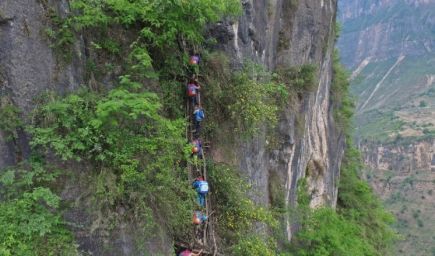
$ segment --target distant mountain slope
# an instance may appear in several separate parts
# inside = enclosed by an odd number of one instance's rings
[[[352,92],[357,100],[356,127],[355,135],[367,166],[365,176],[390,209],[397,217],[396,227],[404,239],[396,245],[396,255],[435,256],[435,205],[434,201],[435,179],[435,0],[341,0],[339,4],[340,13],[339,18],[343,26],[338,46],[344,63],[352,72]]]
[[[425,170],[418,170],[407,173],[396,174],[392,171],[388,170],[386,171],[372,171],[368,172],[369,181],[374,186],[376,191],[384,201],[387,208],[394,212],[397,221],[394,225],[402,237],[402,241],[395,247],[397,252],[393,255],[414,256],[431,256],[435,255],[435,239],[434,235],[435,225],[434,216],[435,212],[433,204],[435,197],[434,184],[435,176],[435,172],[428,172]]]
[[[419,56],[435,51],[435,0],[363,0],[348,0],[339,2],[340,14],[339,18],[345,25],[339,42],[339,46],[342,51],[343,61],[347,66],[353,68],[360,63],[367,57],[371,57],[374,61],[389,58],[396,58],[403,54],[414,56]]]
[[[341,51],[344,64],[353,71],[353,93],[358,97],[357,112],[357,122],[360,129],[358,133],[360,138],[382,141],[396,139],[396,137],[422,136],[433,133],[435,128],[435,97],[435,0],[400,0],[396,1],[386,0],[379,1],[369,0],[352,0],[340,2],[340,19],[344,25],[341,38],[338,45]],[[373,125],[372,120],[379,124],[384,125]]]

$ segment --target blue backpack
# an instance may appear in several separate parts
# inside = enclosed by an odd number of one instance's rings
[[[207,193],[209,189],[208,182],[206,181],[199,181],[198,192],[201,193]]]
[[[202,121],[205,117],[205,115],[203,109],[199,109],[195,114],[195,117],[196,121]]]

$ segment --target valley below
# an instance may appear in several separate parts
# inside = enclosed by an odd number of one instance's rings
[[[350,0],[339,3],[339,16],[343,26],[342,33],[338,46],[342,54],[343,61],[351,73],[351,92],[357,100],[356,108],[354,137],[358,147],[362,152],[366,168],[362,175],[370,184],[396,218],[395,228],[402,238],[395,245],[395,255],[420,256],[435,255],[435,200],[434,196],[435,184],[435,29],[435,0],[419,1],[415,0],[399,1]]]

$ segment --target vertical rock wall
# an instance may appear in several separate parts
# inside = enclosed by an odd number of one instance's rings
[[[311,206],[316,207],[323,205],[335,206],[337,197],[337,183],[339,176],[339,168],[344,146],[344,138],[334,125],[330,97],[330,90],[332,75],[332,55],[334,47],[334,33],[336,8],[337,2],[333,0],[268,1],[262,0],[243,1],[244,15],[234,24],[223,23],[214,29],[216,35],[226,35],[218,37],[220,47],[232,56],[236,56],[239,63],[248,58],[258,61],[271,70],[276,68],[312,64],[318,66],[318,86],[316,91],[299,95],[298,102],[294,102],[282,114],[276,137],[279,145],[270,147],[266,131],[249,143],[242,143],[236,154],[240,157],[229,159],[220,159],[240,166],[247,175],[257,191],[253,196],[257,202],[267,205],[271,203],[269,193],[271,186],[281,186],[285,191],[285,203],[295,205],[297,182],[300,178],[307,177],[312,199]],[[291,221],[287,220],[287,237],[291,238]],[[222,156],[223,149],[217,149],[214,156]]]
[[[54,90],[60,92],[70,91],[78,87],[82,80],[83,66],[80,57],[80,41],[76,46],[77,50],[75,54],[74,63],[70,65],[63,65],[58,62],[56,56],[50,46],[49,40],[45,35],[45,30],[49,21],[47,14],[50,7],[62,14],[68,11],[67,1],[56,1],[52,4],[45,1],[29,0],[2,0],[0,4],[0,96],[8,99],[22,110],[24,115],[28,116],[35,105],[35,97],[47,90]],[[14,146],[4,140],[4,136],[0,136],[0,168],[16,163],[13,149]],[[21,148],[28,152],[28,144],[22,133],[20,140]]]

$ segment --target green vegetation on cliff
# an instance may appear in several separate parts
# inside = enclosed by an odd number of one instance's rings
[[[65,161],[72,160],[81,161],[92,166],[91,175],[100,174],[114,175],[117,179],[101,194],[97,195],[100,202],[106,203],[98,206],[102,211],[106,210],[106,218],[119,223],[115,216],[110,216],[112,208],[120,204],[128,208],[129,213],[136,218],[139,223],[153,210],[157,211],[165,221],[168,231],[172,234],[177,234],[189,224],[190,209],[193,205],[189,185],[186,181],[186,171],[178,167],[178,162],[187,160],[188,150],[184,136],[184,123],[181,119],[171,120],[162,117],[159,111],[161,107],[158,96],[149,92],[141,92],[136,83],[123,78],[119,87],[101,95],[84,90],[76,94],[72,94],[62,99],[51,101],[39,108],[34,118],[35,122],[35,128],[30,129],[33,139],[31,143],[34,148],[39,147],[52,151]]]
[[[162,227],[171,240],[188,241],[192,239],[191,220],[195,192],[189,187],[187,165],[192,159],[185,135],[184,98],[187,51],[197,49],[204,40],[203,34],[205,25],[226,16],[237,15],[240,10],[239,1],[233,0],[219,1],[75,0],[70,3],[76,14],[61,19],[51,13],[52,29],[46,31],[53,42],[53,46],[63,53],[73,46],[75,33],[82,32],[90,38],[89,49],[93,52],[88,62],[89,87],[64,95],[47,94],[40,98],[27,130],[31,137],[32,150],[39,159],[20,163],[15,167],[5,171],[0,180],[1,191],[0,218],[0,252],[7,255],[77,255],[78,251],[69,224],[62,217],[62,211],[69,208],[70,201],[59,198],[63,183],[71,177],[83,175],[91,188],[92,206],[88,214],[98,220],[89,228],[91,233],[96,230],[113,231],[124,222],[134,223],[139,236],[138,247],[158,233],[158,227]],[[225,254],[238,256],[269,255],[383,255],[392,236],[387,225],[390,219],[366,185],[357,178],[360,159],[350,147],[343,164],[338,209],[310,209],[306,185],[300,180],[298,209],[280,209],[273,211],[257,205],[249,198],[250,186],[234,167],[209,162],[209,179],[213,192],[210,196],[215,205],[214,212],[221,249]],[[267,122],[271,129],[278,120],[278,110],[295,98],[296,94],[309,93],[316,89],[316,66],[304,65],[272,74],[255,65],[246,63],[243,70],[230,71],[229,61],[221,54],[204,52],[205,80],[209,83],[206,92],[209,117],[208,132],[213,135],[225,119],[237,135],[252,136]],[[336,103],[336,116],[344,130],[349,126],[352,104],[349,98],[347,78],[336,57],[334,67],[333,99]],[[301,228],[291,244],[278,246],[286,243],[269,233],[280,229],[276,218],[288,213],[293,219],[295,210],[298,214],[297,221]],[[0,129],[14,137],[21,125],[14,107],[1,108],[0,114],[12,120],[10,124],[1,124]],[[96,82],[105,72],[121,70],[111,86],[103,86]]]
[[[157,224],[162,225],[171,238],[189,240],[192,209],[194,209],[194,193],[187,180],[186,162],[190,161],[188,145],[184,135],[185,121],[183,116],[177,115],[170,119],[164,117],[171,115],[163,112],[160,97],[154,92],[163,93],[152,86],[154,82],[147,80],[160,77],[162,84],[168,84],[167,80],[175,80],[177,75],[167,72],[168,66],[178,66],[180,70],[185,69],[184,49],[178,48],[180,43],[191,47],[202,42],[205,24],[215,22],[223,16],[237,14],[240,9],[238,1],[128,1],[119,0],[109,1],[85,1],[78,0],[70,2],[75,14],[62,20],[48,7],[52,28],[46,31],[58,53],[65,57],[71,52],[76,32],[85,33],[90,39],[94,54],[88,61],[89,78],[93,78],[107,70],[108,65],[101,62],[103,55],[109,55],[106,59],[123,59],[120,54],[125,54],[126,60],[108,64],[120,67],[122,71],[116,87],[110,90],[101,86],[90,83],[91,87],[65,96],[48,94],[43,97],[32,117],[32,123],[28,130],[32,136],[31,144],[34,151],[48,157],[56,154],[62,161],[59,165],[63,172],[78,176],[85,171],[95,203],[88,213],[100,219],[90,229],[111,230],[126,221],[135,223],[142,239],[136,242],[141,243],[148,236],[152,236]],[[71,234],[67,231],[60,215],[59,197],[46,187],[31,184],[31,175],[26,188],[9,200],[2,198],[1,209],[2,215],[0,248],[5,255],[68,255],[67,249],[75,248]],[[16,132],[13,120],[19,120],[13,108],[6,106],[1,108],[1,114],[9,118],[7,123],[2,123],[1,130],[13,136]],[[12,189],[17,181],[9,176],[1,180],[1,190]],[[27,215],[36,217],[34,225],[26,225],[19,221]],[[184,87],[183,82],[173,84],[169,90],[175,91]],[[33,172],[22,169],[23,175],[28,178]],[[120,36],[109,39],[114,31],[118,31]],[[124,214],[118,214],[118,208],[123,208]],[[29,214],[33,207],[34,215]],[[142,84],[147,83],[147,90]]]
[[[369,245],[367,249],[370,255],[392,255],[391,246],[397,237],[391,226],[394,220],[393,215],[386,211],[380,201],[366,181],[362,180],[359,176],[363,167],[361,159],[360,153],[352,144],[349,138],[347,149],[343,160],[343,164],[339,189],[338,207],[339,211],[344,217],[357,224],[361,229],[361,237]]]
[[[12,104],[10,100],[9,99],[5,97],[1,97],[0,100],[0,129],[4,134],[6,138],[6,140],[12,140],[12,141],[16,140],[18,136],[17,133],[18,128],[22,128],[23,123],[21,119],[20,118],[20,112],[18,108]]]
[[[40,98],[28,130],[32,137],[31,144],[34,151],[44,156],[61,158],[58,168],[64,173],[79,177],[84,174],[89,184],[93,205],[88,211],[90,215],[98,220],[92,224],[91,230],[112,230],[126,222],[135,223],[139,238],[139,244],[154,236],[157,226],[163,226],[165,233],[175,241],[191,241],[191,216],[194,205],[194,192],[188,183],[186,163],[190,161],[190,149],[185,137],[185,124],[183,107],[187,49],[194,47],[203,41],[203,29],[206,23],[218,21],[223,15],[237,15],[239,8],[239,1],[177,1],[173,2],[157,1],[76,1],[71,3],[77,15],[61,19],[50,11],[52,29],[46,31],[58,53],[69,62],[68,52],[74,43],[74,33],[80,31],[88,36],[94,55],[88,61],[88,76],[91,88],[82,88],[77,92],[60,96],[49,93]],[[252,231],[256,222],[274,223],[269,211],[255,205],[248,197],[248,188],[234,169],[216,166],[210,169],[210,180],[226,190],[216,190],[215,200],[227,199],[224,204],[220,204],[215,214],[222,225],[219,230],[220,238],[227,239],[228,253],[237,253],[252,250],[246,236]],[[21,255],[41,255],[40,250],[55,255],[77,254],[72,237],[60,215],[61,210],[67,209],[70,202],[66,201],[63,209],[59,207],[60,198],[47,188],[28,184],[28,190],[44,193],[40,199],[35,196],[31,206],[39,207],[41,220],[38,224],[45,229],[40,231],[36,228],[27,237],[19,236],[20,232],[28,232],[21,224],[10,220],[16,214],[11,206],[5,202],[2,206],[10,208],[10,214],[3,219],[2,225],[11,222],[10,229],[17,233],[17,238],[8,242],[5,236],[1,241],[3,252],[13,255],[20,251],[11,251],[19,244],[28,251]],[[239,112],[245,122],[237,124],[242,132],[251,133],[253,128],[263,121],[263,116],[276,121],[276,107],[269,97],[263,98],[261,91],[269,95],[275,90],[259,91],[264,83],[246,71],[229,75],[233,85],[239,85],[251,90],[256,95],[237,95],[231,104],[218,103],[230,109],[239,107],[242,102],[249,103]],[[107,63],[103,65],[101,61],[104,54],[106,59],[120,58],[121,54],[127,56],[124,62],[114,61],[111,65],[120,67],[123,73],[112,90],[97,84],[93,80],[107,71]],[[12,134],[16,131],[16,127],[5,126],[1,129]],[[15,183],[4,178],[2,187],[8,188]],[[51,248],[51,243],[39,243],[41,239],[53,242],[59,248]],[[119,32],[122,36],[109,38],[114,31]],[[2,108],[4,114],[10,116],[9,108]],[[51,179],[54,187],[62,181]],[[260,236],[252,236],[253,241],[261,241]],[[245,92],[237,87],[230,92]],[[23,191],[17,198],[29,196]],[[22,170],[27,176],[32,172]],[[162,86],[155,86],[157,80]],[[125,212],[119,215],[119,208]],[[261,106],[255,105],[264,101]]]
[[[217,231],[220,237],[223,239],[222,244],[223,248],[227,248],[225,254],[238,256],[251,255],[272,255],[275,247],[273,240],[265,241],[266,234],[255,234],[255,223],[262,223],[271,227],[275,227],[277,222],[269,210],[255,205],[253,201],[249,199],[249,194],[251,190],[245,178],[239,174],[239,172],[232,167],[226,165],[210,163],[209,168],[209,180],[214,187],[213,193],[211,196],[213,201],[218,215],[217,222]]]
[[[0,255],[8,256],[17,255],[77,255],[77,252],[72,233],[67,227],[65,222],[59,212],[61,205],[61,199],[47,185],[53,183],[59,173],[55,170],[48,170],[36,159],[32,159],[27,162],[24,162],[14,168],[9,168],[5,170],[0,177],[0,197],[1,201],[0,206]]]
[[[219,126],[224,123],[228,125],[226,131],[240,135],[244,138],[249,137],[258,133],[262,125],[266,124],[268,128],[272,128],[277,124],[279,112],[289,100],[289,95],[291,90],[286,84],[279,80],[277,75],[267,71],[259,65],[249,62],[245,62],[243,68],[239,70],[232,70],[230,60],[223,52],[215,52],[205,56],[204,61],[205,61],[203,73],[205,74],[206,86],[204,93],[205,98],[204,103],[210,119],[207,123],[206,127],[206,131],[211,136],[215,135]]]
[[[334,57],[334,69],[333,88],[339,88],[338,90],[342,95],[342,99],[335,114],[344,122],[344,130],[347,138],[344,157],[342,161],[340,181],[338,192],[337,212],[346,220],[356,226],[359,230],[357,238],[362,241],[361,255],[391,255],[391,248],[392,242],[398,238],[391,227],[394,219],[392,215],[385,210],[383,206],[366,181],[365,181],[358,175],[362,174],[363,165],[360,153],[355,147],[352,140],[352,134],[351,130],[352,126],[351,121],[354,105],[350,95],[350,90],[349,77],[340,63],[338,57]]]

